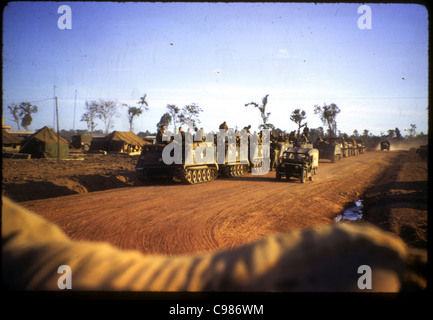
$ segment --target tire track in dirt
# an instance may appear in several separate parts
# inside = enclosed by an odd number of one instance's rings
[[[275,172],[270,172],[264,176],[254,176],[250,174],[236,178],[214,180],[210,183],[195,185],[185,185],[173,184],[133,187],[25,202],[22,205],[56,223],[73,239],[79,239],[108,242],[115,246],[125,249],[136,249],[145,253],[174,255],[210,251],[236,247],[267,236],[271,234],[315,227],[325,224],[333,223],[333,219],[347,204],[356,200],[398,156],[398,151],[386,153],[372,151],[356,157],[346,158],[335,164],[324,162],[319,164],[319,171],[313,182],[302,184],[298,180],[275,182]]]

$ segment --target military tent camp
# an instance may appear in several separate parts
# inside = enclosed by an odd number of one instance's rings
[[[92,140],[90,148],[91,151],[99,150],[103,150],[111,152],[123,152],[128,153],[141,151],[141,147],[146,144],[151,144],[145,141],[132,132],[113,131],[113,132],[104,138]]]
[[[22,141],[22,145],[19,152],[24,153],[31,154],[31,158],[55,158],[66,159],[69,154],[69,145],[68,141],[63,138],[58,136],[54,131],[47,127],[44,127],[29,137]]]

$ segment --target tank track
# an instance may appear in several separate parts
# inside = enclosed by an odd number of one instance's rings
[[[210,167],[208,168],[186,168],[182,170],[180,174],[180,178],[184,183],[189,184],[195,184],[209,182],[217,178],[218,174],[218,172],[216,168]]]

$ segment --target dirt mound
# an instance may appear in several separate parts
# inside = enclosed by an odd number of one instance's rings
[[[73,156],[67,160],[39,159],[3,159],[2,164],[2,172],[3,176],[2,193],[17,202],[19,202],[65,196],[75,194],[106,190],[132,186],[139,184],[135,177],[135,166],[138,156],[129,156],[125,154],[81,154]]]

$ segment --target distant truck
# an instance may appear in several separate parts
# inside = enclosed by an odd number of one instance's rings
[[[390,142],[388,140],[384,140],[380,142],[380,145],[381,151],[385,150],[389,151],[390,149]]]
[[[76,149],[82,149],[83,152],[88,152],[90,148],[90,147],[93,137],[89,135],[75,135],[73,136],[72,137],[72,141],[71,146],[75,148]]]
[[[317,173],[318,169],[319,157],[319,150],[314,148],[292,147],[283,152],[281,161],[277,168],[276,176],[276,180],[279,181],[283,176],[289,181],[292,177],[300,179],[301,183],[304,183],[308,178],[311,182],[313,180],[313,176]]]

